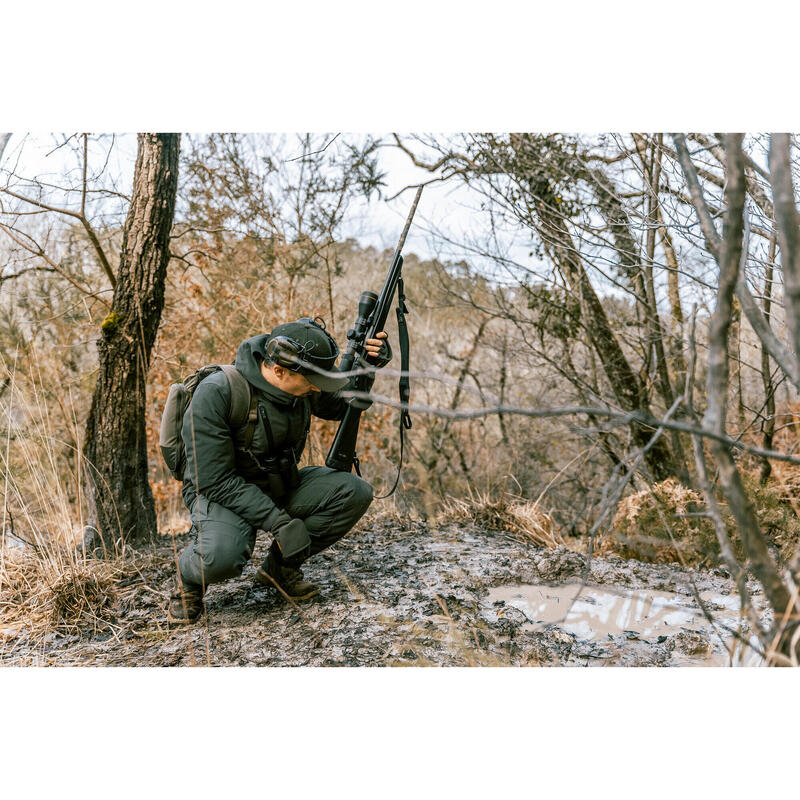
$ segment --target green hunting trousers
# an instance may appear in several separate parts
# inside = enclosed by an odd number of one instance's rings
[[[336,542],[350,530],[366,511],[372,500],[373,494],[371,485],[356,475],[318,466],[300,469],[300,484],[281,505],[291,517],[302,519],[311,539],[310,555],[313,556]],[[206,585],[239,576],[254,551],[257,529],[224,507],[198,494],[192,506],[191,517],[197,533],[195,541],[186,548],[179,557],[180,574],[184,581],[196,585]]]

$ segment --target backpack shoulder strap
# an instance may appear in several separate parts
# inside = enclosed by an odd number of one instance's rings
[[[225,374],[231,390],[231,402],[229,420],[230,425],[235,428],[242,427],[245,423],[250,421],[253,411],[252,407],[255,396],[251,391],[249,383],[243,375],[231,363],[219,366]]]

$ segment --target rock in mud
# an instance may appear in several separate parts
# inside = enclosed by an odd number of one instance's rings
[[[672,637],[672,645],[674,649],[683,654],[689,656],[697,656],[704,657],[710,655],[712,649],[712,645],[704,635],[694,631],[683,631]]]

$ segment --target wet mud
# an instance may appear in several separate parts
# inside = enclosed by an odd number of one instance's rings
[[[211,587],[206,596],[207,615],[191,626],[169,625],[165,612],[175,562],[171,536],[134,558],[117,588],[116,599],[100,626],[78,631],[53,631],[40,638],[18,625],[0,631],[0,665],[241,666],[758,666],[759,654],[742,644],[751,638],[750,626],[740,615],[732,581],[722,571],[686,569],[613,558],[591,558],[562,547],[547,550],[470,524],[437,525],[376,515],[365,519],[355,531],[304,566],[305,577],[320,585],[321,596],[304,604],[290,604],[271,590],[253,584],[253,576],[269,542],[261,534],[254,558],[239,578]],[[189,540],[176,536],[178,551]],[[760,610],[763,621],[770,613]]]

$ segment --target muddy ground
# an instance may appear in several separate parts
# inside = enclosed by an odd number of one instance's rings
[[[585,580],[588,603],[597,589],[623,596],[635,590],[674,594],[683,607],[697,609],[692,586],[708,599],[708,610],[722,619],[734,586],[722,570],[687,570],[674,565],[652,565],[614,558],[592,558],[587,572],[586,557],[565,548],[545,549],[468,523],[439,525],[372,515],[335,546],[304,565],[305,576],[321,586],[321,597],[294,607],[269,589],[254,586],[253,575],[268,543],[261,533],[254,558],[240,578],[210,588],[206,596],[207,615],[190,627],[170,625],[164,615],[174,569],[173,538],[166,535],[158,545],[129,559],[115,585],[114,601],[102,616],[108,624],[80,630],[52,630],[45,636],[16,625],[0,634],[0,665],[217,666],[639,666],[720,665],[732,662],[724,649],[730,637],[707,623],[664,626],[664,632],[620,629],[591,637],[562,620],[543,622],[532,618],[524,604],[514,602],[514,587],[533,584],[555,588]],[[185,535],[174,537],[179,552],[189,540]]]

